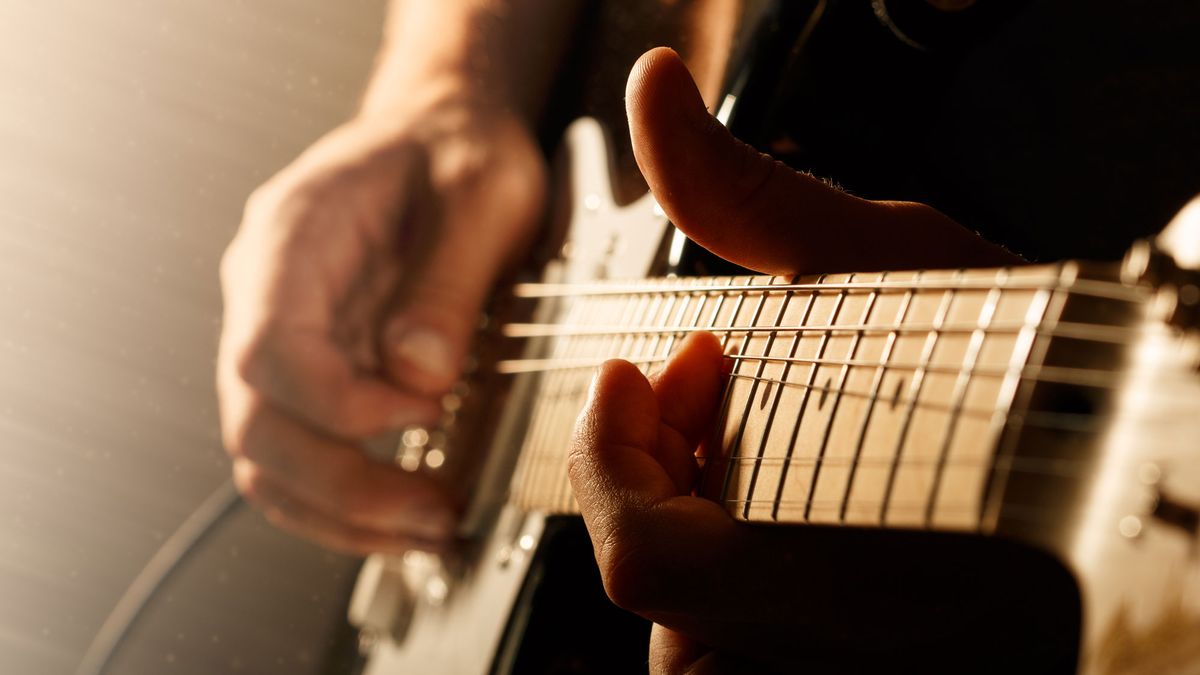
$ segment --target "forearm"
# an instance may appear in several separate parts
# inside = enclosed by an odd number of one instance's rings
[[[498,107],[532,120],[539,112],[580,4],[579,0],[393,0],[387,19],[384,42],[361,108],[364,114],[382,113],[411,104],[414,98],[465,98],[478,105]]]

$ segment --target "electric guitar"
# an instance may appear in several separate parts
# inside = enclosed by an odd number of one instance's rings
[[[1072,628],[1057,636],[1067,673],[1200,672],[1200,283],[1200,205],[1189,206],[1157,240],[1140,242],[1120,264],[1075,262],[1003,269],[841,274],[790,278],[754,276],[662,276],[681,262],[686,246],[649,195],[620,207],[612,191],[609,144],[598,122],[581,118],[566,131],[558,202],[566,234],[541,279],[512,284],[487,319],[472,371],[447,401],[440,429],[405,431],[396,461],[408,469],[464,474],[473,494],[464,525],[469,540],[453,558],[413,552],[401,557],[371,556],[364,565],[349,612],[363,633],[369,674],[529,672],[531,660],[523,651],[556,556],[551,540],[578,512],[567,476],[567,443],[595,367],[608,358],[622,357],[649,370],[661,364],[689,331],[710,330],[722,340],[732,366],[711,446],[722,450],[706,462],[708,493],[736,519],[760,526],[808,528],[855,537],[867,531],[912,537],[916,547],[929,532],[958,541],[995,541],[1036,553],[1065,592],[1056,600]],[[541,663],[542,672],[604,672],[576,662]]]

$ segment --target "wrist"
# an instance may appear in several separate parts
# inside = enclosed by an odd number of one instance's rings
[[[505,24],[496,16],[497,10],[489,0],[469,0],[430,3],[423,0],[396,0],[391,6],[385,30],[384,39],[373,74],[362,102],[361,111],[368,116],[378,113],[393,114],[407,109],[439,107],[449,102],[482,110],[489,108],[516,112],[523,106],[510,85],[512,67],[504,43]]]

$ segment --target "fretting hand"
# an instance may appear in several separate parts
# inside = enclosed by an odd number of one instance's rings
[[[881,653],[921,637],[905,633],[903,610],[867,617],[856,614],[854,602],[872,588],[877,601],[888,587],[866,550],[846,542],[817,556],[804,555],[824,535],[784,529],[764,529],[737,524],[715,503],[693,496],[698,471],[695,451],[712,424],[723,384],[720,344],[709,334],[688,338],[661,374],[650,380],[628,362],[612,361],[601,368],[576,429],[569,470],[608,593],[617,604],[655,621],[650,658],[652,672],[752,672],[808,666],[821,673],[850,661],[825,649],[851,633]],[[770,159],[736,140],[708,114],[684,65],[672,51],[661,49],[644,54],[630,77],[626,100],[636,156],[651,188],[673,222],[695,240],[722,257],[758,271],[776,274],[1011,264],[1019,261],[926,205],[898,202],[873,202],[850,196]],[[921,562],[892,547],[875,548],[896,562],[891,571],[898,578],[920,579]],[[909,596],[893,604],[900,609],[915,600]],[[908,588],[918,595],[922,586],[915,580]],[[838,579],[855,579],[853,590]]]

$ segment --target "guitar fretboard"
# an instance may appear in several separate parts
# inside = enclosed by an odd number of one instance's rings
[[[1024,381],[1058,379],[1068,383],[1087,374],[1045,366],[1041,360],[1050,337],[1061,335],[1087,340],[1121,340],[1103,326],[1062,321],[1062,306],[1070,294],[1120,298],[1130,292],[1113,282],[1079,279],[1079,267],[1069,265],[995,270],[833,275],[810,278],[740,277],[671,279],[578,286],[529,285],[516,293],[552,303],[550,323],[507,325],[505,335],[533,340],[529,358],[499,363],[502,372],[538,374],[539,382],[524,447],[513,482],[513,501],[526,508],[564,514],[578,511],[567,479],[566,456],[570,435],[596,365],[611,357],[627,358],[648,372],[662,364],[687,332],[709,330],[720,338],[733,365],[705,467],[712,494],[734,517],[752,521],[978,530],[988,501],[1007,480],[1000,447]]]

